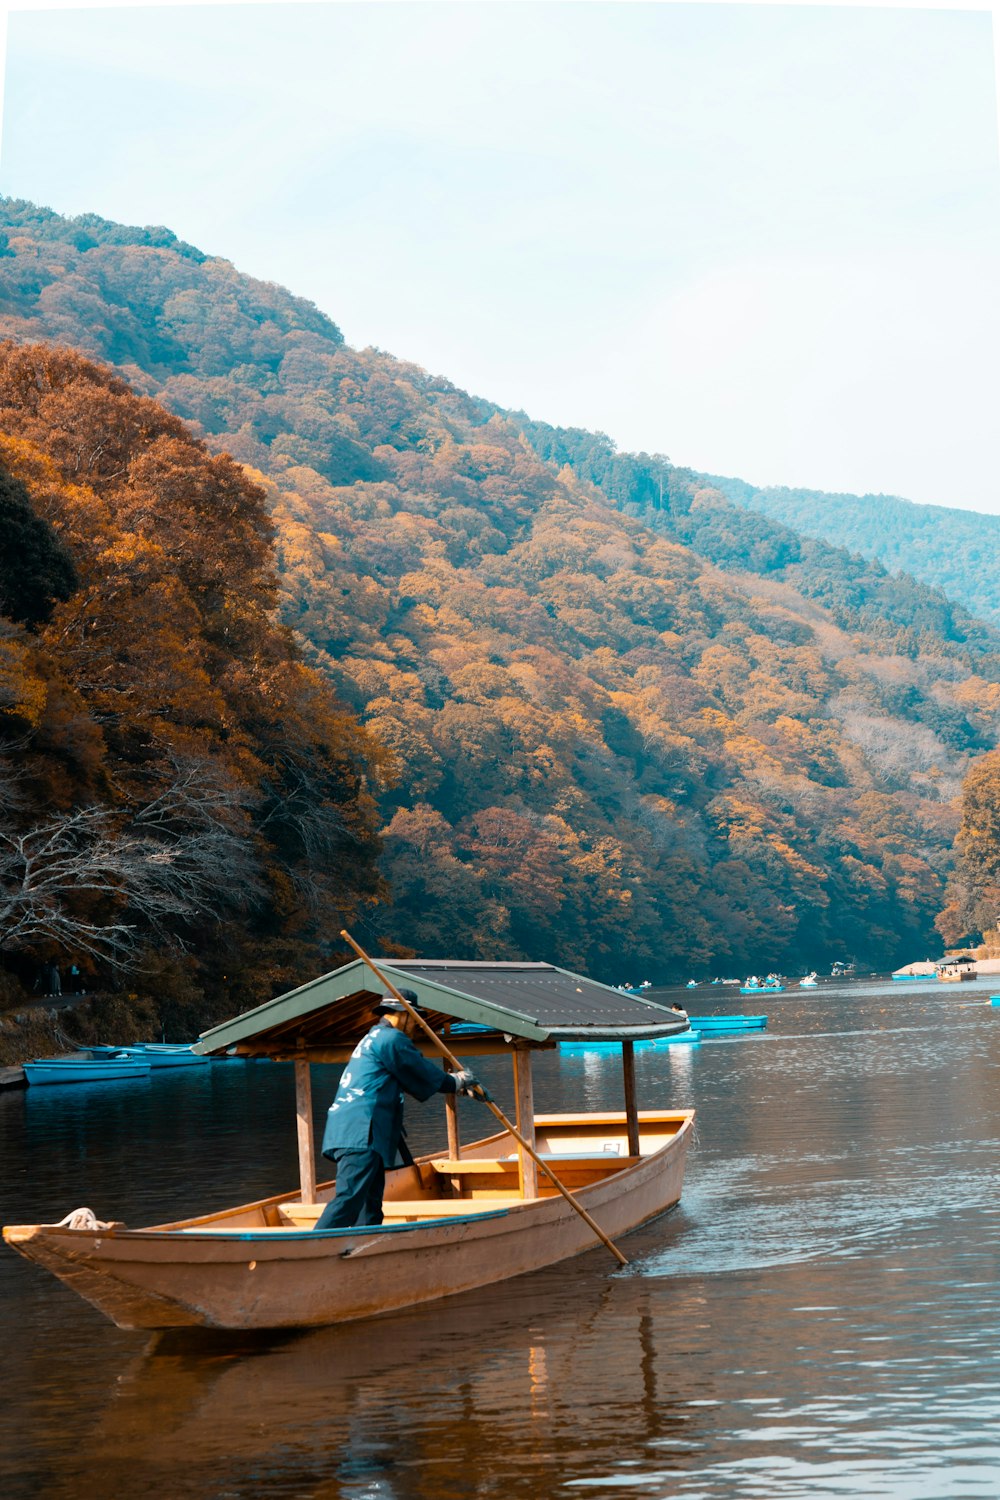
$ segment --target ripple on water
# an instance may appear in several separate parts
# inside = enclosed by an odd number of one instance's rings
[[[1000,1014],[882,987],[775,1002],[765,1036],[636,1054],[640,1103],[697,1107],[698,1133],[681,1206],[624,1241],[633,1265],[616,1274],[602,1249],[540,1274],[369,1325],[268,1339],[131,1335],[111,1328],[70,1293],[11,1255],[0,1257],[0,1315],[18,1333],[5,1350],[5,1400],[0,1406],[0,1491],[6,1499],[76,1500],[81,1493],[246,1500],[545,1500],[559,1492],[717,1500],[813,1500],[823,1496],[998,1500],[1000,1209],[994,1171],[1000,1137]],[[294,1090],[290,1068],[238,1065],[194,1072],[102,1104],[0,1098],[6,1219],[40,1218],[83,1202],[142,1223],[278,1190],[295,1179]],[[545,1108],[621,1108],[621,1071],[612,1058],[539,1057],[535,1095]],[[439,1114],[409,1106],[415,1149],[438,1143]],[[337,1078],[332,1068],[316,1079],[317,1124]],[[487,1059],[482,1072],[503,1101],[510,1081]]]

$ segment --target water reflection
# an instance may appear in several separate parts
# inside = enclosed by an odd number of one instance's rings
[[[540,1274],[367,1325],[271,1338],[174,1333],[151,1339],[114,1330],[58,1284],[8,1254],[0,1258],[0,1314],[20,1333],[7,1350],[6,1400],[0,1414],[0,1492],[66,1497],[102,1490],[121,1496],[334,1497],[346,1500],[630,1494],[724,1500],[815,1500],[815,1496],[990,1497],[1000,1494],[998,1316],[1000,1212],[995,1193],[1000,1015],[963,995],[960,1003],[857,986],[849,1005],[823,994],[771,998],[765,1036],[638,1052],[639,1101],[699,1108],[698,1137],[681,1206],[625,1241],[631,1267],[615,1273],[602,1249]],[[93,1199],[98,1210],[122,1207],[132,1223],[219,1204],[295,1181],[291,1070],[246,1065],[187,1073],[106,1104],[0,1096],[7,1219]],[[614,1058],[590,1054],[539,1059],[539,1105],[620,1107],[620,1071]],[[431,1109],[410,1112],[416,1146],[437,1144],[441,1122]],[[318,1084],[321,1111],[336,1079]]]
[[[121,1373],[113,1397],[83,1444],[78,1463],[70,1462],[46,1484],[47,1494],[74,1494],[84,1482],[120,1495],[141,1470],[145,1486],[161,1483],[172,1496],[204,1495],[223,1483],[227,1495],[314,1493],[399,1497],[494,1492],[481,1478],[484,1466],[514,1494],[539,1495],[540,1475],[552,1467],[584,1473],[625,1444],[631,1449],[697,1430],[663,1356],[662,1335],[686,1308],[662,1285],[609,1277],[594,1256],[576,1266],[576,1299],[567,1306],[564,1274],[546,1273],[504,1291],[468,1295],[441,1305],[433,1315],[414,1313],[382,1323],[267,1340],[177,1332],[156,1337]],[[587,1392],[586,1412],[577,1404],[580,1390]]]

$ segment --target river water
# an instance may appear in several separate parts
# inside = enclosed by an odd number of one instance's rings
[[[0,1325],[3,1329],[0,1482],[2,1496],[224,1497],[228,1500],[416,1500],[688,1497],[696,1500],[813,1500],[817,1497],[1000,1497],[1000,1199],[1000,1010],[989,1007],[989,981],[951,986],[850,983],[765,997],[767,1032],[636,1052],[640,1106],[696,1107],[699,1121],[681,1206],[622,1242],[631,1266],[618,1271],[603,1248],[535,1275],[364,1325],[281,1336],[123,1333],[40,1269],[0,1249]],[[292,1188],[296,1178],[293,1077],[288,1065],[230,1062],[159,1073],[150,1081],[0,1094],[3,1222],[52,1221],[80,1204],[138,1226]],[[580,1052],[536,1059],[537,1108],[621,1108],[620,1064],[613,1054]],[[443,1141],[442,1111],[435,1101],[408,1107],[411,1145],[425,1151]],[[693,1014],[750,1008],[732,992],[704,986],[686,997]],[[480,1072],[505,1108],[513,1110],[505,1060],[486,1059]],[[480,1105],[462,1100],[464,1135],[490,1133]],[[336,1070],[315,1069],[318,1117],[334,1091]]]

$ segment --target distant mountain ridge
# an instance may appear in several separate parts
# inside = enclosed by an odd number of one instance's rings
[[[756,487],[740,479],[704,474],[698,477],[734,502],[802,534],[880,562],[891,572],[905,572],[932,586],[982,618],[1000,626],[1000,588],[992,565],[1000,547],[1000,516],[915,502],[886,494],[857,495],[787,487]]]
[[[257,474],[275,526],[283,615],[308,654],[396,761],[398,782],[381,788],[385,872],[396,903],[369,911],[371,940],[454,957],[549,957],[604,978],[724,968],[810,966],[852,953],[874,967],[932,948],[957,819],[953,798],[971,763],[995,743],[1000,722],[1000,632],[933,589],[757,514],[659,455],[620,454],[604,435],[554,427],[502,409],[378,350],[350,350],[333,322],[310,304],[152,231],[74,219],[9,200],[0,203],[0,336],[67,344],[107,363]]]

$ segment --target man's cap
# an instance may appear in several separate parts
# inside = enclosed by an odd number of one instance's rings
[[[381,997],[378,1008],[383,1012],[390,1013],[406,1013],[406,1007],[395,996],[386,994]],[[402,989],[398,992],[415,1008],[419,1010],[420,1008],[417,994],[412,989]]]

